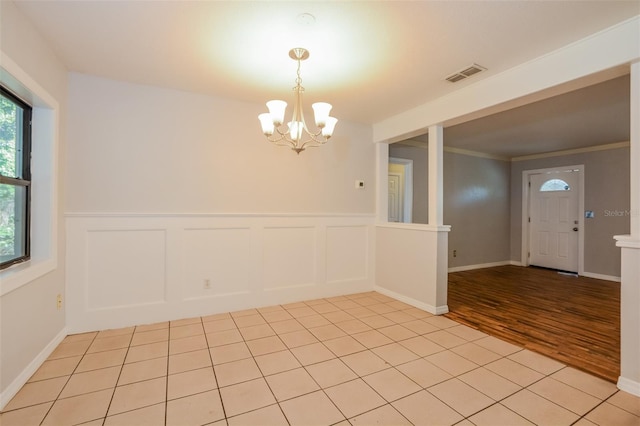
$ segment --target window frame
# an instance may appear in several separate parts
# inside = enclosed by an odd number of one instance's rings
[[[40,84],[0,48],[0,83],[32,106],[32,138],[31,177],[32,181],[31,200],[30,260],[0,270],[0,297],[10,293],[43,277],[58,268],[59,232],[61,225],[59,218],[59,177],[60,171],[58,161],[60,140],[60,123],[63,111],[57,98]]]
[[[17,187],[25,187],[25,193],[23,207],[25,211],[24,218],[24,223],[21,228],[21,232],[23,233],[24,249],[20,256],[12,258],[6,261],[0,261],[0,270],[4,270],[14,265],[28,261],[31,257],[31,186],[32,182],[31,163],[32,141],[32,127],[33,107],[29,104],[17,96],[3,85],[0,85],[0,94],[7,99],[22,109],[22,130],[19,143],[22,157],[20,162],[21,168],[19,176],[14,177],[4,176],[0,174],[0,184],[11,185]]]

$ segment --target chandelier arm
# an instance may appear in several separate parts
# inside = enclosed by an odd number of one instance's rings
[[[277,140],[268,139],[269,141],[270,142],[277,146],[288,147],[294,150],[298,149],[296,145],[292,143],[289,139],[283,138],[281,138]]]
[[[324,145],[325,144],[318,144],[314,145],[309,145],[304,147],[303,149],[312,148],[320,147]]]
[[[295,143],[289,138],[287,134],[282,132],[278,129],[276,129],[278,136],[270,135],[272,136],[267,136],[267,140],[270,142],[275,144],[279,146],[287,146],[294,147]]]
[[[329,139],[329,137],[321,136],[322,130],[321,128],[318,132],[314,133],[308,132],[310,138],[306,141],[304,143],[302,146],[304,147],[312,143],[315,143],[319,145],[324,145]]]
[[[276,143],[286,138],[280,134],[279,137],[275,137],[275,139],[273,135],[269,136],[267,136],[267,140],[268,140],[271,142]]]
[[[279,127],[274,130],[278,133],[267,137],[269,141],[274,143],[278,143],[282,141],[287,144],[292,146],[296,145],[296,141],[291,138],[288,132],[283,132]],[[309,137],[305,140],[298,141],[300,146],[305,146],[311,143],[323,144],[327,142],[329,138],[325,137],[318,138],[321,134],[321,130],[316,133],[307,133]]]
[[[324,145],[328,140],[329,139],[319,140],[314,138],[308,140],[304,142],[301,146],[302,149],[306,149],[308,147],[316,147]]]
[[[287,130],[283,132],[281,129],[282,126],[283,128],[283,125],[275,128],[275,130],[281,137],[282,138],[286,138],[288,133],[288,127]]]

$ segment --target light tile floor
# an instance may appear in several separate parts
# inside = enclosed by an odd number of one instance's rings
[[[640,399],[618,390],[615,385],[439,316],[435,316],[378,293],[358,294],[133,327],[68,336],[0,414],[1,425],[231,425],[447,425],[640,425]]]

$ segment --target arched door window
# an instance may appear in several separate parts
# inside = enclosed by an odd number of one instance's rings
[[[540,190],[541,192],[556,191],[568,191],[571,189],[568,183],[561,179],[554,178],[546,181],[541,185]]]

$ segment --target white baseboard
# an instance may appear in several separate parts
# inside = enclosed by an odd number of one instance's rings
[[[488,263],[482,264],[468,265],[448,268],[448,273],[458,272],[481,269],[508,265],[519,266],[523,266],[522,262],[516,261],[511,260],[509,261],[505,261]],[[581,276],[598,279],[616,282],[621,282],[621,277],[614,276],[594,273],[588,272],[582,272]]]
[[[583,272],[581,275],[586,277],[604,280],[617,282],[621,282],[621,277],[599,274],[587,272]]]
[[[521,266],[523,265],[519,262],[509,260],[505,261],[496,262],[488,263],[471,265],[467,265],[455,267],[448,268],[448,273],[455,272],[459,272],[471,270],[481,269],[493,267],[503,266],[508,265]]]
[[[640,383],[620,376],[617,383],[617,387],[621,390],[636,396],[640,397]]]
[[[68,331],[66,327],[58,333],[14,380],[4,391],[0,393],[0,410],[2,410],[8,403],[28,381],[31,377],[64,339],[67,335]]]
[[[379,286],[375,285],[373,290],[375,291],[420,309],[435,315],[441,315],[449,312],[448,305],[438,306],[434,306],[417,300],[403,295]]]

